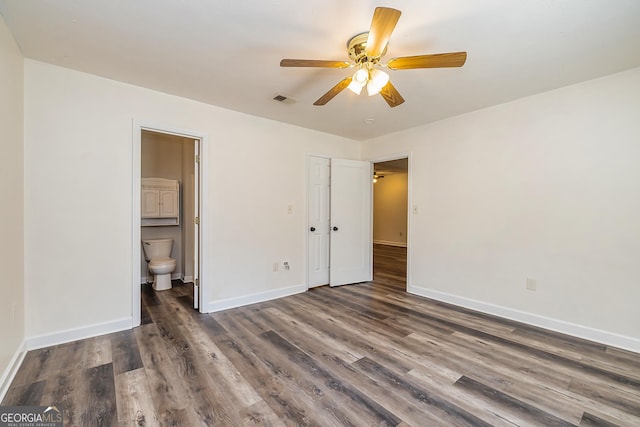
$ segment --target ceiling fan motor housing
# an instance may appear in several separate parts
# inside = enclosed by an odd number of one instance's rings
[[[372,63],[377,63],[380,59],[386,52],[387,48],[386,45],[379,57],[368,57],[366,53],[366,46],[369,32],[365,32],[356,35],[349,40],[347,44],[348,50],[348,54],[349,58],[357,64]]]

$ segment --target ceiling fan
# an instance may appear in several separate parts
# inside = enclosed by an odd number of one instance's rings
[[[379,61],[386,52],[388,42],[401,14],[399,10],[383,7],[377,7],[373,16],[369,32],[359,34],[350,39],[347,44],[348,50],[348,56],[353,62],[325,60],[281,59],[280,67],[358,68],[352,76],[346,77],[316,101],[314,105],[319,106],[324,105],[347,87],[358,95],[366,85],[369,96],[380,94],[391,108],[396,107],[405,101],[389,80],[389,75],[379,68],[386,67],[392,70],[426,68],[461,67],[466,62],[467,52],[456,52],[402,57],[390,59],[386,64]]]

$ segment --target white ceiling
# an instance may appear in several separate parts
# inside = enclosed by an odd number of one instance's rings
[[[351,138],[363,140],[623,70],[640,66],[640,0],[398,0],[394,1],[342,0],[245,0],[239,1],[179,0],[0,0],[0,11],[26,57],[205,102],[222,107]],[[313,102],[353,70],[278,67],[281,58],[347,60],[346,43],[351,36],[368,30],[375,6],[389,6],[403,11],[384,58],[467,50],[469,59],[463,68],[403,70],[390,71],[391,80],[407,102],[391,110],[380,96],[355,95],[346,89],[324,107],[312,106]],[[271,99],[278,93],[297,99],[293,105],[280,104]],[[364,119],[375,119],[367,125]]]

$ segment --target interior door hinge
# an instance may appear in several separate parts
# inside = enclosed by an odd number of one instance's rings
[[[200,219],[201,218],[197,217],[195,219],[195,224],[199,225],[200,223]]]
[[[196,155],[195,158],[196,163],[199,163],[200,161],[200,156],[198,155]]]
[[[194,281],[196,286],[199,286],[199,280],[197,277]]]

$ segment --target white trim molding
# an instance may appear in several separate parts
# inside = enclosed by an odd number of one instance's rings
[[[284,288],[281,288],[263,292],[256,293],[239,297],[225,299],[212,301],[207,304],[207,313],[215,312],[261,302],[262,302],[306,292],[308,287],[305,283]]]
[[[11,384],[27,353],[25,340],[18,347],[8,365],[0,378],[0,402],[2,402]]]
[[[88,338],[129,329],[132,329],[133,317],[120,318],[121,319],[75,328],[65,330],[47,334],[29,337],[26,338],[26,349],[31,350]]]
[[[640,354],[640,339],[626,336],[581,325],[509,308],[438,291],[423,287],[410,285],[407,289],[409,293],[481,312],[538,327],[611,346],[635,352]]]

